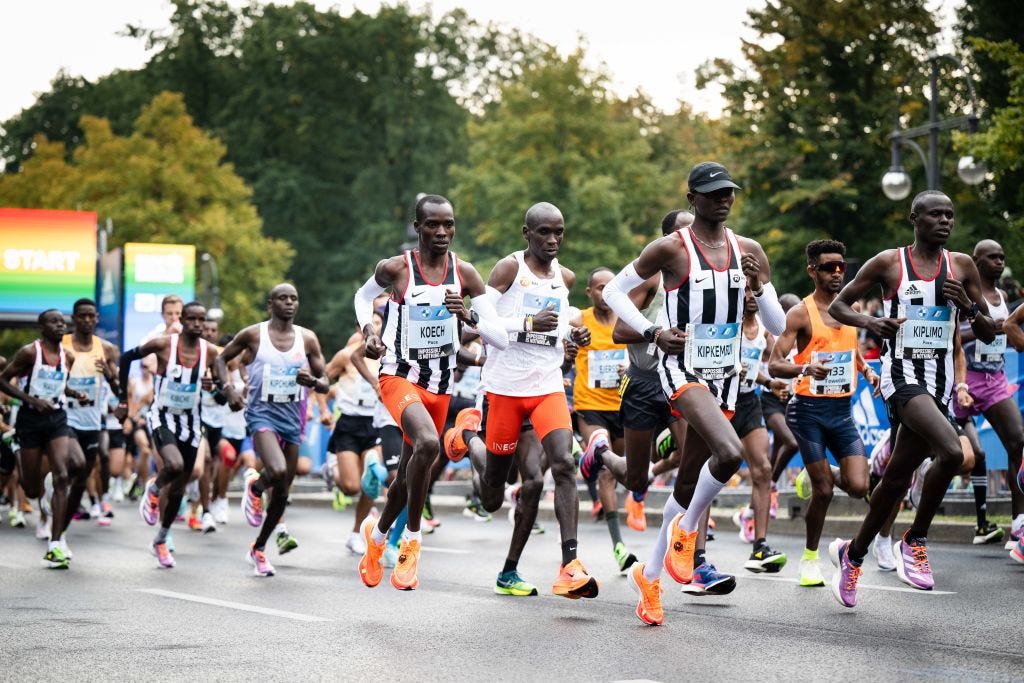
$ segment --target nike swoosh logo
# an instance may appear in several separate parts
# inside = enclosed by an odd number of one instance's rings
[[[416,298],[426,293],[427,292],[421,291],[420,292],[414,293],[409,296],[412,298]]]
[[[562,285],[555,284],[551,284],[551,289],[554,290],[562,288]]]
[[[723,172],[718,172],[714,173],[710,173],[709,176],[709,177],[713,178],[717,175],[721,174]]]
[[[709,276],[705,274],[705,276],[694,279],[696,283],[701,283],[706,280],[707,280]]]

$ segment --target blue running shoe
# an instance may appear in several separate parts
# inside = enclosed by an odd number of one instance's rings
[[[599,472],[603,466],[603,462],[601,456],[597,452],[599,448],[603,447],[607,449],[609,445],[608,432],[603,429],[598,429],[593,432],[588,440],[587,445],[579,465],[581,476],[587,481],[592,482],[596,482]]]
[[[386,469],[377,462],[371,462],[370,458],[368,455],[361,481],[361,486],[363,494],[372,499],[379,497],[381,489],[381,483],[386,477]],[[374,465],[384,470],[384,477],[380,477],[377,470]]]
[[[705,561],[694,570],[690,583],[682,585],[682,592],[697,595],[725,595],[732,592],[736,586],[735,576],[720,572],[711,564]]]

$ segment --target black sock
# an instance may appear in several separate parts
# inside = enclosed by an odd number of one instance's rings
[[[607,445],[602,445],[595,448],[594,453],[595,458],[600,459],[604,453],[609,451],[610,449]]]
[[[613,547],[622,541],[622,537],[619,525],[619,514],[617,510],[607,511],[605,515],[605,520],[607,524],[612,541]]]
[[[915,536],[908,530],[903,539],[908,545],[915,544],[915,543],[925,545],[927,544],[927,536]]]
[[[855,547],[853,540],[847,545],[847,557],[851,564],[858,567],[861,565],[866,554],[866,551],[861,551]]]
[[[462,436],[464,443],[468,446],[473,438],[475,438],[479,435],[476,432],[469,430],[462,430]]]
[[[699,549],[695,549],[694,553],[693,566],[695,570],[697,568],[706,561],[706,553],[705,549],[701,548]]]
[[[505,574],[516,570],[518,562],[517,560],[506,559],[506,560],[501,573]]]
[[[984,528],[987,524],[987,486],[988,482],[987,471],[987,466],[984,457],[979,457],[976,453],[976,461],[971,473],[971,480],[975,503],[978,528]]]
[[[562,550],[562,565],[565,566],[577,558],[577,539],[571,539],[566,541],[562,542],[561,546]]]
[[[767,545],[766,542],[766,538],[761,537],[755,540],[753,547],[754,551],[759,550],[763,546]]]

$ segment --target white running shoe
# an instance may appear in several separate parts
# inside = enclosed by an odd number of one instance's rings
[[[211,514],[213,515],[214,521],[218,524],[224,525],[228,524],[229,510],[228,502],[226,498],[220,498],[211,502]]]
[[[213,515],[209,512],[204,512],[201,518],[201,531],[205,534],[211,533],[217,531],[217,526]]]
[[[97,519],[101,518],[102,514],[99,503],[98,502],[92,504],[89,511],[90,519]]]
[[[360,556],[364,555],[366,553],[367,547],[362,534],[357,531],[350,532],[350,534],[345,546],[353,555]]]
[[[799,566],[799,586],[810,587],[825,586],[825,581],[821,569],[820,564],[818,560],[801,559]]]
[[[116,503],[120,503],[124,501],[124,493],[122,485],[115,485],[110,488],[111,494],[111,498],[112,502]]]
[[[911,503],[915,509],[919,506],[923,489],[924,481],[932,463],[932,459],[928,458],[921,463],[914,474],[909,493],[909,498]]]
[[[66,534],[63,534],[60,539],[59,544],[63,552],[65,557],[69,560],[73,559],[73,554],[67,543]]]
[[[51,517],[47,516],[46,522],[41,521],[38,516],[37,518],[35,532],[36,539],[45,541],[49,541],[51,533]]]
[[[51,504],[53,492],[52,471],[44,477],[44,494],[40,501],[40,508],[46,513],[48,517],[52,517],[52,506]]]
[[[880,571],[895,571],[896,567],[896,560],[892,550],[892,542],[890,537],[884,537],[876,535],[872,547],[872,552],[875,558]]]

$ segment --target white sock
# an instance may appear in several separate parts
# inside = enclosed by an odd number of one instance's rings
[[[378,525],[374,524],[372,528],[371,535],[371,539],[375,544],[379,544],[384,542],[387,537],[388,533],[386,532],[382,532],[378,529]]]
[[[60,547],[60,545],[59,541],[52,541],[52,540],[48,542],[48,551],[51,551]]]
[[[673,519],[680,513],[684,513],[685,509],[675,500],[674,493],[668,497],[664,508],[662,525],[656,537],[649,559],[644,567],[643,574],[646,579],[651,580],[659,578],[663,570],[664,558],[667,550],[669,529]]]
[[[720,491],[724,488],[726,482],[719,482],[710,472],[709,463],[705,462],[701,469],[694,493],[690,504],[679,525],[684,531],[691,532],[696,531],[704,514]]]
[[[414,540],[418,542],[422,543],[422,531],[411,531],[407,526],[403,534],[403,539],[410,541]]]
[[[287,533],[287,531],[286,527],[284,523],[279,523],[275,526],[274,531],[275,534],[282,533]]]

